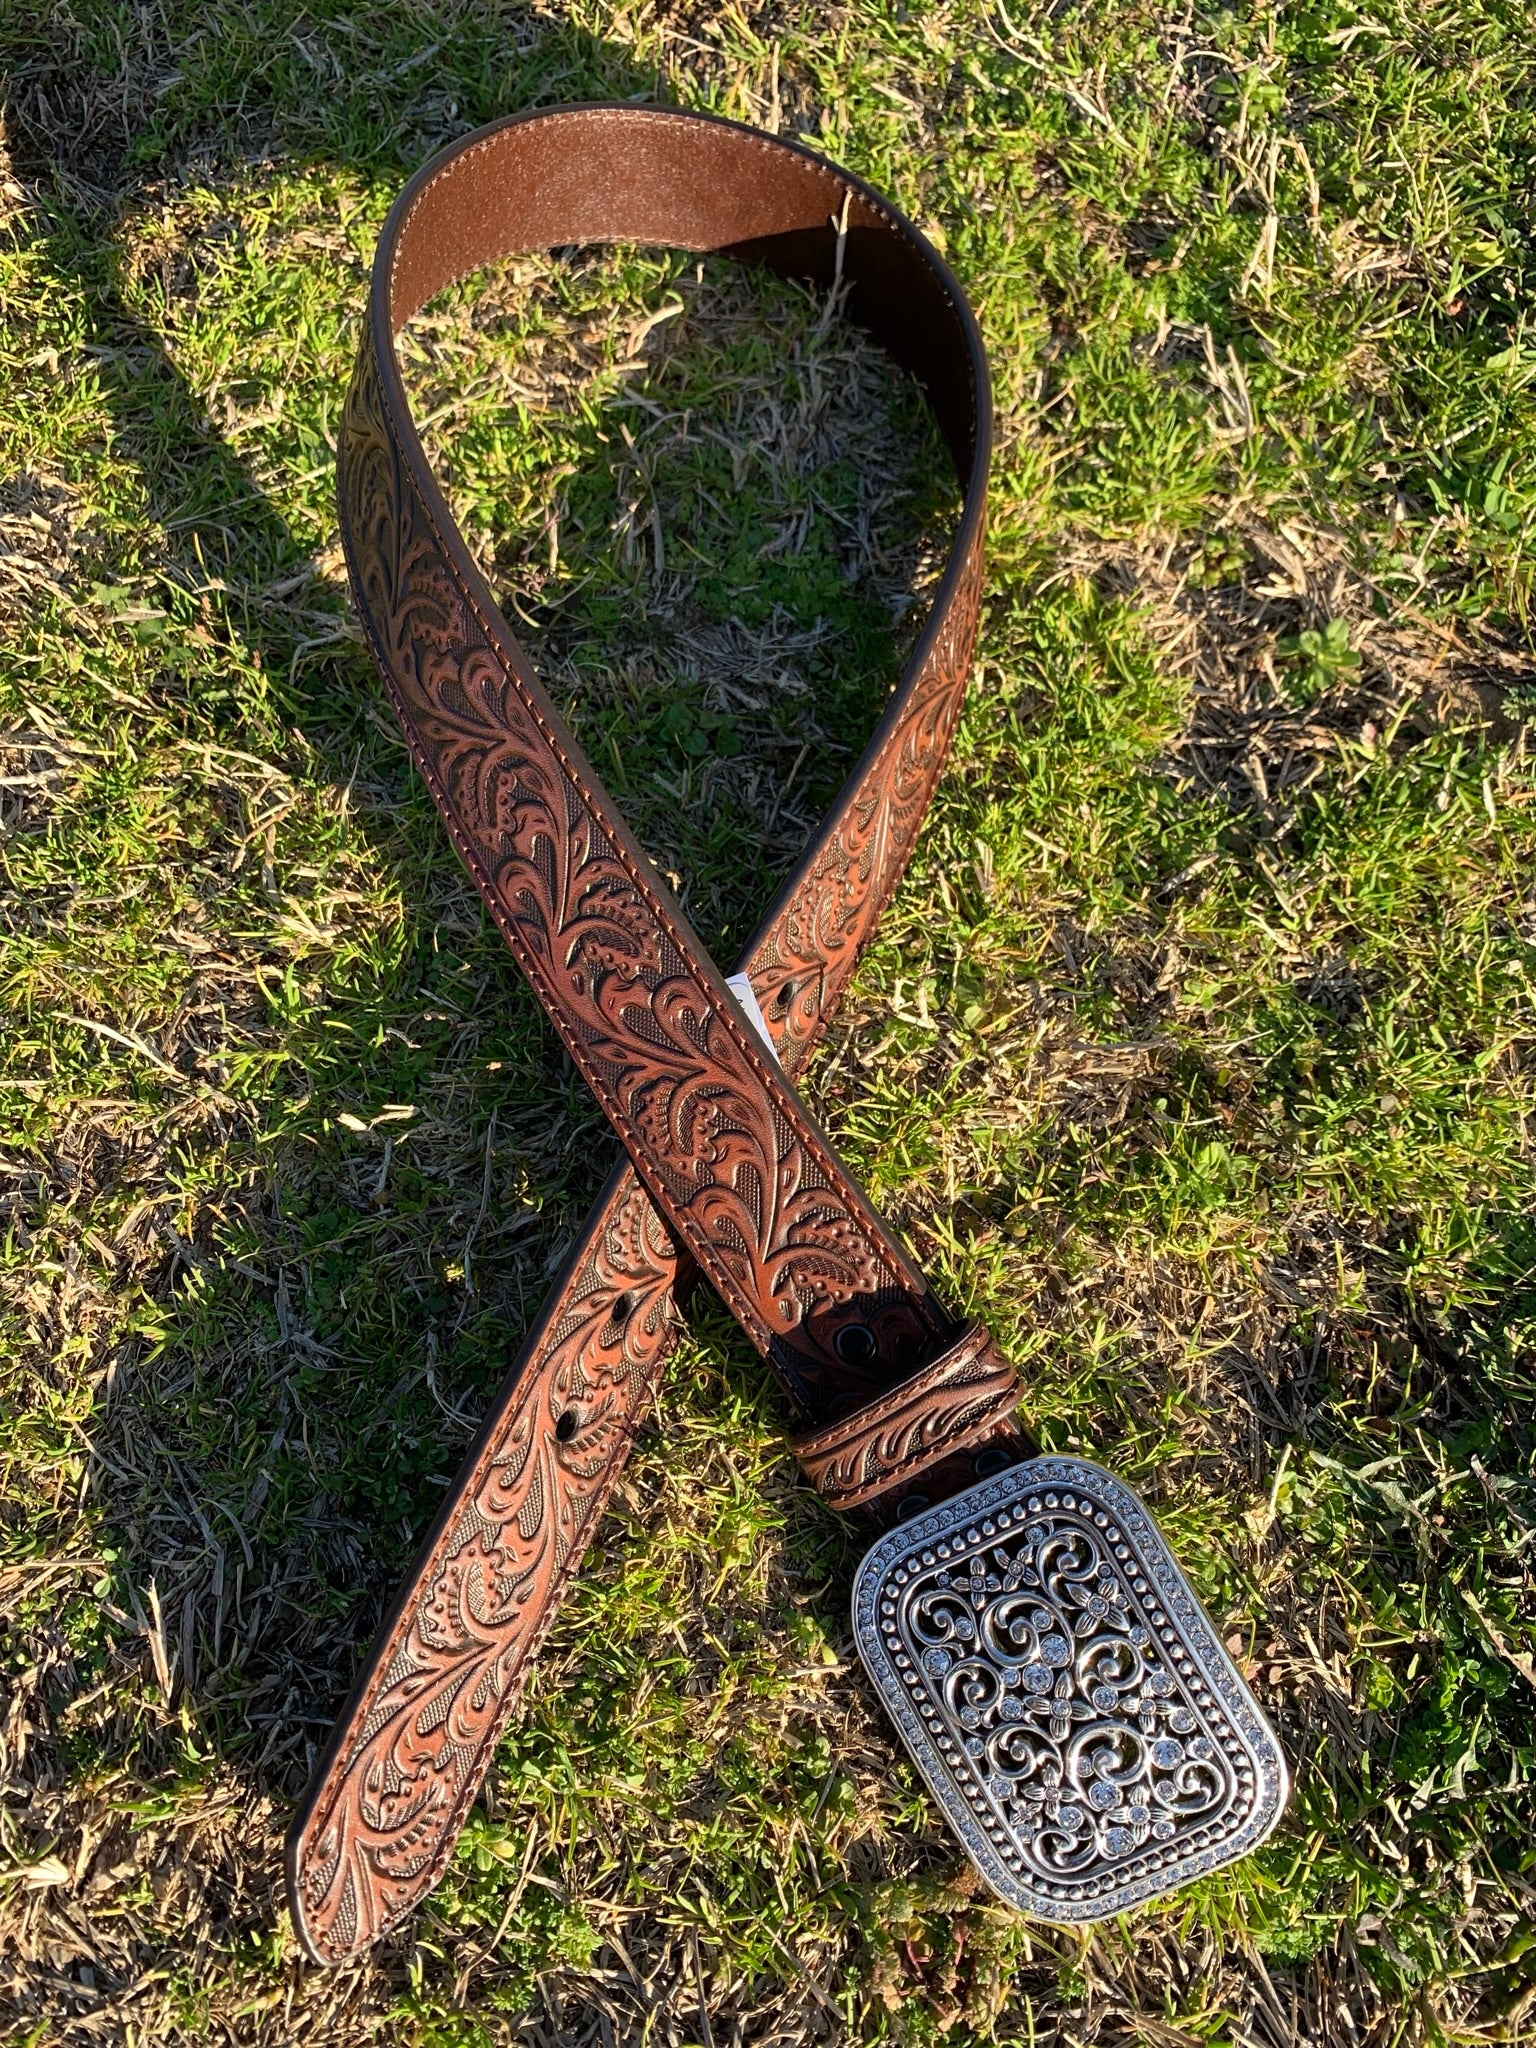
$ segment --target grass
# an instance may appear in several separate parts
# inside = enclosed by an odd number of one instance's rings
[[[1533,1067],[1536,343],[1530,222],[1536,115],[1526,10],[1510,0],[810,8],[251,0],[14,0],[1,23],[8,156],[0,198],[0,990],[3,1745],[0,1918],[7,2038],[50,2043],[903,2042],[1317,2044],[1517,2041],[1536,2032]],[[1147,1494],[1283,1731],[1298,1785],[1286,1827],[1249,1865],[1087,1938],[1024,1925],[975,1892],[853,1667],[844,1617],[856,1543],[796,1482],[779,1407],[725,1315],[706,1298],[447,1879],[409,1934],[337,1977],[301,1966],[277,1896],[281,1830],[358,1655],[614,1148],[475,902],[400,748],[349,619],[332,514],[333,443],[374,237],[401,178],[437,144],[508,108],[604,95],[658,97],[800,132],[887,189],[945,244],[988,334],[1000,402],[988,600],[971,703],[916,861],[810,1086],[815,1106],[951,1303],[986,1315],[1025,1370],[1027,1420],[1047,1444],[1097,1449]],[[923,410],[877,354],[791,289],[655,252],[617,250],[505,266],[414,324],[408,369],[466,531],[532,634],[587,747],[722,959],[733,952],[871,723],[930,584],[951,507]]]

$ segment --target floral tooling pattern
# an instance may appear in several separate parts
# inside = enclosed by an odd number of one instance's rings
[[[680,1258],[673,1237],[631,1169],[623,1170],[600,1200],[453,1489],[448,1520],[428,1538],[398,1611],[376,1642],[290,1839],[290,1889],[305,1945],[331,1963],[358,1952],[403,1920],[439,1880],[537,1647],[584,1552],[653,1394],[669,1343]],[[793,1076],[827,1023],[909,855],[947,751],[970,669],[980,587],[980,536],[921,661],[904,679],[881,736],[802,864],[796,882],[752,943],[746,963],[785,1071]],[[366,343],[342,441],[342,492],[354,581],[387,682],[404,632],[371,609],[404,577],[403,554],[443,608],[454,604],[451,564],[418,514],[414,553],[396,532],[396,504],[411,492]],[[803,1356],[787,1361],[774,1352],[793,1392],[813,1396],[820,1379]]]
[[[794,1378],[847,1377],[833,1344],[844,1323],[868,1325],[887,1368],[916,1365],[946,1330],[924,1287],[735,1008],[712,988],[698,948],[489,604],[469,563],[460,563],[386,426],[378,367],[366,346],[350,394],[340,461],[354,596],[413,750],[459,850],[522,968],[677,1234],[754,1340]]]

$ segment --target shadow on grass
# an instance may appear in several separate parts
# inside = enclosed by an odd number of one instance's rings
[[[268,1934],[279,1911],[279,1834],[385,1595],[456,1462],[454,1424],[440,1409],[485,1397],[519,1336],[498,1316],[479,1315],[469,1357],[443,1362],[451,1390],[432,1402],[398,1356],[425,1338],[430,1371],[435,1300],[410,1302],[396,1347],[358,1380],[314,1326],[343,1320],[346,1187],[290,1141],[251,1159],[249,1119],[237,1116],[221,1135],[246,1153],[239,1259],[179,1238],[151,1291],[167,1305],[153,1359],[127,1362],[94,1432],[93,1475],[120,1622],[130,1604],[144,1640],[118,1629],[79,1655],[80,1628],[33,1616],[58,1653],[52,1677],[66,1694],[126,1675],[149,1637],[170,1710],[158,1722],[134,1706],[33,1748],[33,1784],[129,1775],[138,1795],[52,1808],[57,1839],[78,1822],[95,1872],[137,1862],[170,1906],[180,1894],[217,1947]],[[300,9],[270,37],[226,40],[204,82],[210,97],[179,133],[153,75],[182,38],[218,31],[195,11],[147,18],[151,46],[119,44],[115,77],[107,13],[83,7],[75,21],[11,19],[6,131],[23,206],[57,276],[80,294],[118,454],[138,466],[147,522],[164,530],[161,566],[192,591],[216,590],[214,634],[274,684],[276,728],[291,727],[344,785],[363,757],[380,758],[372,668],[352,649],[308,655],[271,592],[307,575],[313,548],[276,513],[217,432],[156,333],[131,310],[119,276],[122,212],[190,159],[213,179],[265,132],[280,150],[285,117],[317,110]],[[534,42],[457,110],[429,93],[440,131],[380,133],[372,100],[336,80],[305,159],[397,181],[446,135],[530,99],[635,94],[654,84],[597,41],[565,30],[542,63]],[[80,2023],[135,1987],[150,1944],[175,1955],[136,1915],[133,1935],[53,1940],[31,1957],[28,2005],[45,2029]],[[190,1858],[154,1830],[198,1782],[218,1801],[237,1788],[239,1817]],[[435,821],[409,790],[407,763],[386,746],[380,807],[385,837],[398,810],[414,832],[435,835]],[[197,712],[200,735],[237,750],[252,750],[250,708],[237,688]],[[408,964],[442,966],[432,905],[416,904],[395,951]],[[311,1434],[328,1444],[350,1435],[361,1452],[335,1474],[306,1455]],[[452,945],[487,962],[481,921],[459,906]],[[428,57],[439,26],[423,14],[407,17],[408,57]],[[515,975],[493,969],[493,1000],[531,1014]],[[258,1001],[236,1019],[259,1041],[270,1022]],[[108,1193],[117,1165],[97,1148],[94,1194]]]

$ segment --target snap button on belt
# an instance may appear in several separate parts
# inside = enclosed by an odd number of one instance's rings
[[[287,1843],[290,1905],[303,1946],[322,1963],[351,1958],[407,1916],[440,1878],[530,1663],[591,1537],[656,1387],[684,1287],[700,1271],[723,1298],[801,1416],[801,1465],[832,1505],[867,1516],[877,1534],[854,1583],[855,1637],[868,1674],[957,1838],[1004,1901],[1058,1924],[1106,1917],[1247,1853],[1277,1822],[1288,1790],[1282,1751],[1147,1512],[1125,1486],[1085,1459],[1036,1456],[1014,1420],[1017,1378],[985,1330],[949,1314],[878,1217],[792,1087],[904,868],[946,755],[972,663],[982,576],[991,394],[980,334],[955,278],[919,232],[871,188],[803,147],[721,120],[653,108],[594,106],[513,117],[449,147],[410,181],[391,212],[374,263],[370,309],[339,443],[339,511],[354,601],[414,757],[483,900],[629,1155],[601,1194],[386,1621],[311,1783]],[[454,279],[506,255],[616,240],[726,253],[826,287],[841,277],[847,309],[924,387],[965,489],[962,516],[927,625],[865,753],[748,947],[732,993],[559,717],[457,531],[410,417],[394,341],[407,319]]]

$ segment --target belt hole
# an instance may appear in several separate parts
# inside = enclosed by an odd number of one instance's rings
[[[981,1453],[974,1461],[973,1469],[977,1479],[985,1479],[996,1475],[1009,1468],[1012,1461],[1008,1452],[999,1447],[994,1447]]]
[[[629,1318],[635,1305],[633,1296],[627,1292],[618,1296],[614,1301],[611,1308],[611,1320],[617,1325],[622,1326]]]
[[[903,1498],[896,1510],[896,1518],[898,1522],[909,1520],[930,1506],[930,1497],[921,1493],[915,1493]]]
[[[555,1433],[557,1440],[563,1443],[569,1442],[575,1435],[581,1418],[574,1408],[567,1407],[557,1418],[555,1426]]]
[[[855,1368],[867,1365],[876,1353],[876,1342],[873,1333],[866,1324],[852,1323],[840,1327],[833,1336],[832,1344],[835,1354],[843,1364]]]

